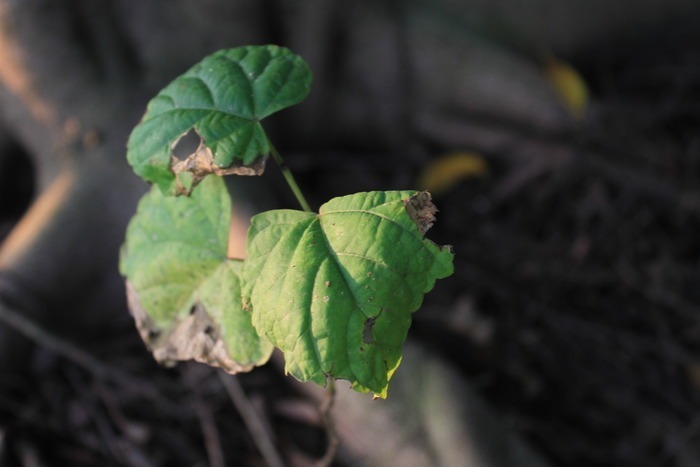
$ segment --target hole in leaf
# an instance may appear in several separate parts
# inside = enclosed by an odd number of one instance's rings
[[[372,334],[372,329],[376,321],[376,318],[369,318],[364,322],[363,337],[363,342],[366,344],[370,344],[374,342]]]
[[[201,142],[201,138],[197,132],[193,128],[179,138],[172,147],[172,154],[177,160],[183,161],[196,152]]]

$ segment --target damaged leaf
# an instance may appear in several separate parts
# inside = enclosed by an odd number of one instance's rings
[[[210,148],[205,145],[203,141],[201,141],[196,151],[183,160],[171,157],[171,168],[176,177],[175,180],[175,195],[183,194],[189,196],[193,188],[206,176],[212,174],[220,176],[235,174],[240,175],[260,175],[264,170],[265,164],[264,160],[246,166],[235,161],[229,166],[225,168],[219,167],[216,163]]]
[[[430,194],[424,191],[416,194],[405,200],[405,204],[406,210],[409,216],[417,226],[423,236],[430,229],[436,220],[435,215],[437,213],[437,209],[432,202]]]
[[[433,223],[435,210],[428,194],[408,191],[362,193],[333,199],[321,207],[319,214],[288,210],[267,211],[253,218],[247,241],[247,257],[242,270],[242,292],[244,303],[252,310],[254,327],[285,353],[286,370],[300,380],[325,385],[327,376],[349,380],[357,390],[385,397],[389,379],[400,363],[402,346],[411,322],[411,313],[419,308],[425,293],[432,289],[436,280],[453,273],[453,255],[449,247],[441,247],[424,238],[425,231]]]
[[[129,306],[140,334],[158,362],[169,365],[182,360],[196,360],[234,373],[246,371],[269,360],[274,344],[284,352],[287,371],[299,379],[325,385],[329,378],[348,379],[356,390],[386,397],[389,380],[399,366],[412,314],[436,281],[453,273],[453,255],[450,247],[441,247],[424,238],[434,222],[437,211],[428,192],[404,191],[361,193],[330,200],[316,213],[287,210],[270,211],[254,217],[247,235],[246,261],[227,258],[228,249],[237,245],[231,222],[231,200],[222,179],[208,175],[261,175],[271,150],[298,202],[309,212],[308,204],[287,167],[271,145],[261,125],[261,119],[303,100],[309,92],[311,75],[308,64],[287,49],[275,46],[248,46],[216,52],[173,81],[149,102],[145,116],[129,137],[127,159],[137,174],[155,185],[143,199],[129,225],[119,267],[125,277]],[[456,165],[449,164],[437,175],[436,189],[455,182],[444,174]],[[474,169],[463,158],[458,161],[462,171]]]
[[[241,307],[240,280],[241,261],[228,259],[226,255],[231,214],[230,197],[222,180],[217,177],[208,177],[191,197],[171,197],[163,195],[156,186],[141,200],[137,213],[130,222],[120,264],[121,273],[127,278],[127,289],[130,308],[142,337],[158,361],[166,364],[192,359],[222,368],[232,373],[247,371],[267,361],[273,347],[264,338],[260,338],[252,326],[250,314]]]
[[[258,175],[262,173],[270,150],[268,140],[260,121],[271,114],[300,102],[309,94],[311,73],[305,61],[285,48],[268,45],[264,46],[249,46],[219,51],[207,57],[172,82],[150,101],[143,119],[130,135],[127,157],[135,172],[145,180],[159,185],[165,193],[188,193],[207,174],[227,174]],[[193,128],[201,139],[200,149],[182,161],[172,156],[173,148],[181,137]]]

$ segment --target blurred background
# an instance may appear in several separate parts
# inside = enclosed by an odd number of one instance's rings
[[[234,378],[190,362],[167,370],[156,365],[135,332],[116,265],[126,225],[146,187],[131,171],[125,160],[126,139],[156,91],[212,51],[247,44],[279,43],[307,59],[315,76],[311,94],[303,104],[272,117],[265,126],[315,208],[332,197],[365,190],[428,189],[441,212],[428,237],[456,250],[455,276],[440,282],[414,317],[405,356],[385,402],[341,391],[334,412],[343,444],[333,466],[700,466],[700,188],[700,3],[693,0],[437,0],[257,0],[0,0],[0,323],[0,466],[214,466],[309,465],[324,454],[327,439],[311,388],[295,384],[275,363]],[[262,180],[233,181],[235,202],[247,212],[295,203],[272,166]],[[246,406],[261,414],[263,436],[243,420]],[[229,396],[233,380],[247,397],[236,405]],[[261,436],[274,444],[277,455],[260,454]]]

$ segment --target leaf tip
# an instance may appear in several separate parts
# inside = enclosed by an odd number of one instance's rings
[[[387,398],[388,394],[388,380],[385,385],[379,390],[370,389],[364,386],[357,382],[354,382],[351,387],[356,391],[363,394],[372,393],[372,400],[376,400],[381,399],[383,400]]]

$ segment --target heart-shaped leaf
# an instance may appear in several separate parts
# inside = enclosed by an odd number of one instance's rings
[[[259,336],[252,326],[250,313],[241,309],[240,278],[241,261],[226,258],[231,209],[230,197],[221,177],[208,177],[191,197],[172,197],[163,195],[156,186],[140,201],[137,213],[130,222],[120,264],[121,273],[126,276],[130,308],[142,336],[158,361],[166,363],[191,359],[221,367],[232,373],[246,371],[267,361],[272,351],[271,344]]]
[[[260,122],[264,118],[282,109],[301,102],[310,92],[311,73],[305,61],[285,48],[268,45],[264,46],[249,46],[219,51],[207,57],[176,79],[151,100],[140,124],[134,129],[129,138],[127,158],[136,173],[146,180],[157,184],[166,192],[187,192],[205,176],[210,173],[222,175],[232,173],[247,175],[261,175],[270,150],[268,140]],[[199,149],[183,161],[178,161],[172,154],[172,149],[181,137],[193,128],[203,141]],[[180,181],[179,174],[189,174]]]
[[[303,381],[313,381],[324,386],[328,376],[350,380],[356,389],[385,397],[389,379],[400,363],[402,346],[411,322],[411,313],[419,308],[425,293],[432,289],[436,280],[450,275],[453,271],[453,255],[449,247],[440,247],[424,238],[424,233],[433,224],[435,209],[426,192],[399,191],[362,193],[333,199],[321,207],[319,214],[288,210],[269,211],[253,217],[247,243],[247,258],[244,264],[242,294],[247,307],[252,307],[254,327],[285,353],[286,371]]]

